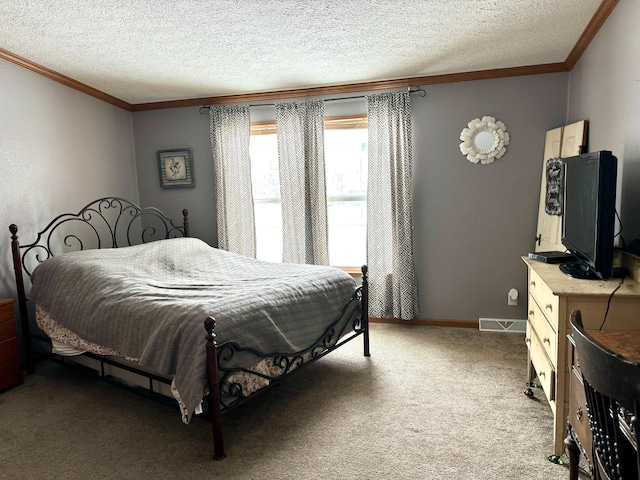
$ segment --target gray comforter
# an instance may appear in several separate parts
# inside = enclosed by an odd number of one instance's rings
[[[174,386],[185,407],[184,420],[188,421],[202,398],[206,367],[204,318],[215,317],[218,344],[230,341],[265,352],[293,353],[308,348],[339,315],[355,290],[355,282],[349,275],[335,268],[264,262],[213,248],[199,240],[191,238],[175,238],[132,247],[71,252],[45,261],[33,271],[30,298],[43,308],[61,325],[85,340],[114,350],[161,374],[174,377]]]

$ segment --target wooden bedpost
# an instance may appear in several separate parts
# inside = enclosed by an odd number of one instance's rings
[[[188,210],[183,208],[182,212],[183,216],[183,220],[184,236],[186,237],[190,237],[189,227]]]
[[[26,359],[27,371],[31,374],[35,372],[35,366],[31,341],[30,334],[30,329],[23,278],[19,244],[17,232],[19,227],[13,223],[9,227],[11,234],[11,244],[18,299],[18,304],[22,330],[22,337],[25,355]]]
[[[209,390],[209,398],[208,402],[212,425],[214,453],[213,460],[222,460],[227,456],[224,452],[222,429],[221,406],[217,352],[217,347],[214,330],[216,322],[211,316],[204,320],[204,325],[207,332],[206,338],[207,374],[207,379]]]
[[[369,343],[369,329],[368,306],[368,300],[369,296],[368,287],[368,268],[366,264],[361,267],[362,275],[362,297],[361,301],[362,305],[362,325],[364,332],[364,356],[370,356]]]

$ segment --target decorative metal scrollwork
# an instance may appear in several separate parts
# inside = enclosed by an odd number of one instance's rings
[[[252,348],[244,348],[233,342],[227,342],[217,346],[218,367],[221,374],[219,382],[222,394],[221,405],[223,410],[236,406],[241,403],[257,390],[267,387],[275,383],[293,371],[325,355],[342,344],[338,341],[351,330],[351,334],[347,341],[363,332],[362,317],[362,288],[358,287],[354,292],[351,298],[344,306],[336,319],[309,348],[297,352],[287,353],[282,352],[270,353],[261,352]],[[237,366],[241,364],[253,364],[249,368]]]
[[[73,251],[98,248],[130,246],[162,239],[186,236],[185,227],[176,225],[158,209],[150,207],[144,209],[124,199],[115,197],[105,197],[97,200],[87,205],[76,214],[65,213],[55,218],[38,234],[35,242],[19,246],[22,251],[21,260],[25,273],[30,276],[36,265],[58,254]],[[187,211],[183,210],[186,224]]]

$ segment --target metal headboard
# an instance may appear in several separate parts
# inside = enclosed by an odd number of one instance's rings
[[[77,214],[67,213],[57,216],[39,233],[34,243],[18,246],[22,250],[21,263],[24,271],[30,276],[33,269],[30,265],[34,262],[38,264],[53,256],[70,251],[97,248],[115,248],[134,245],[174,237],[189,236],[188,211],[183,209],[183,226],[176,226],[172,220],[157,209],[152,207],[142,208],[122,198],[114,197],[105,197],[92,202],[80,210]],[[13,236],[17,233],[18,227],[11,224],[10,229]]]
[[[11,243],[19,306],[28,369],[31,373],[34,368],[31,346],[29,339],[29,324],[23,276],[23,271],[30,277],[36,266],[46,260],[62,253],[79,250],[102,248],[118,248],[165,239],[189,236],[188,210],[183,209],[183,224],[178,226],[158,209],[151,207],[142,208],[126,199],[115,197],[105,197],[89,203],[76,214],[67,213],[57,216],[42,230],[38,233],[35,241],[26,245],[20,245],[18,239],[18,226],[14,224],[10,225]]]

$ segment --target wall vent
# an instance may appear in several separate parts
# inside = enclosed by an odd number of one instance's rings
[[[502,332],[506,332],[525,333],[527,320],[515,319],[479,318],[479,330],[483,331]]]

